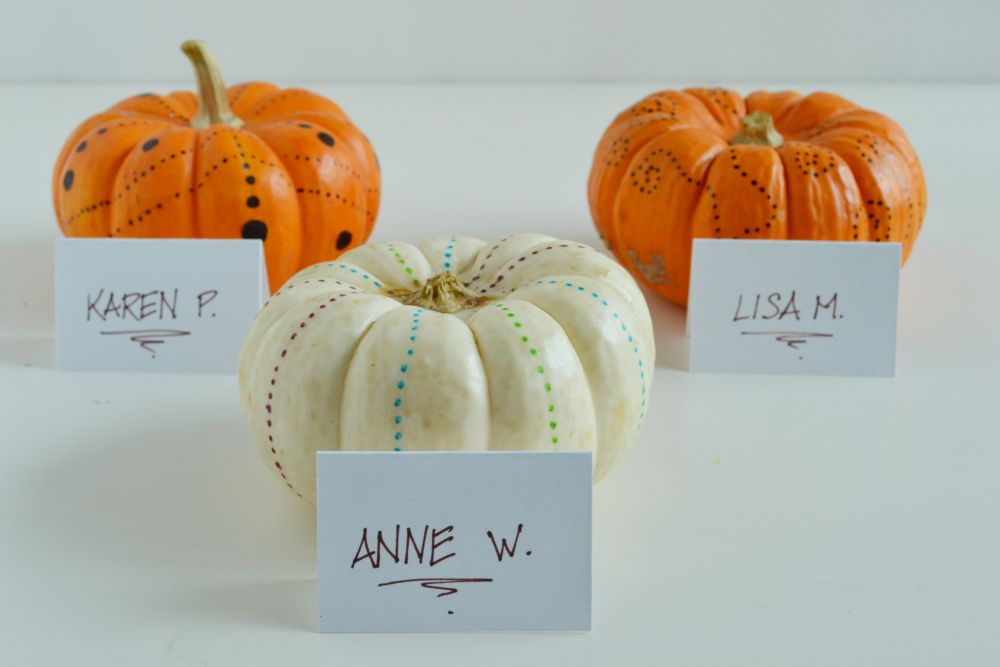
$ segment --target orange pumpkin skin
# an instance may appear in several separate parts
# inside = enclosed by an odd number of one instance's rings
[[[282,89],[267,83],[252,82],[220,89],[242,128],[219,122],[200,129],[190,126],[199,110],[200,97],[185,91],[165,95],[143,94],[123,101],[81,123],[68,138],[54,166],[52,189],[57,220],[65,235],[74,237],[229,238],[262,238],[272,290],[279,288],[298,269],[333,257],[364,242],[370,235],[379,208],[380,178],[377,159],[369,142],[334,102],[304,89]]]
[[[595,227],[619,261],[656,293],[676,303],[687,305],[692,238],[775,239],[900,242],[905,264],[921,227],[926,207],[926,188],[921,166],[903,130],[892,120],[831,93],[755,92],[744,99],[734,91],[722,89],[691,89],[655,93],[619,114],[605,132],[597,148],[589,180],[588,196]],[[774,121],[769,134],[760,123]]]

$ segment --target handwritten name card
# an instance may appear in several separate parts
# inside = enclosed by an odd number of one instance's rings
[[[69,370],[150,371],[235,373],[241,342],[252,320],[269,295],[261,241],[252,240],[150,239],[57,239],[55,248],[56,288],[56,367]]]
[[[591,453],[492,452],[488,453],[430,452],[399,453],[321,452],[317,453],[317,525],[319,630],[323,632],[423,632],[497,630],[590,630],[591,621]]]
[[[873,243],[694,239],[688,314],[691,371],[713,372],[892,376],[895,372],[895,359],[900,245]]]

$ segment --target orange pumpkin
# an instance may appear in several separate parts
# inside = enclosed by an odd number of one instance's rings
[[[693,238],[778,239],[900,242],[905,263],[921,227],[926,207],[926,191],[921,165],[903,130],[891,119],[830,93],[756,92],[745,98],[733,91],[722,89],[689,89],[655,93],[620,113],[605,132],[596,151],[587,192],[593,219],[604,241],[624,265],[662,297],[686,306]]]
[[[55,210],[60,227],[67,236],[250,238],[263,239],[270,284],[275,290],[300,268],[334,257],[369,238],[379,208],[380,182],[378,162],[370,143],[335,103],[310,91],[252,82],[225,88],[216,61],[203,42],[189,41],[181,47],[193,63],[198,83],[198,93],[145,94],[127,99],[83,122],[68,138],[55,165],[52,187]]]

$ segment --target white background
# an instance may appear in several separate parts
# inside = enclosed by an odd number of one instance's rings
[[[709,0],[502,0],[333,1],[329,0],[175,0],[168,2],[105,0],[8,1],[0,27],[0,81],[171,81],[188,83],[188,66],[177,49],[183,39],[200,38],[214,46],[231,81],[259,78],[283,81],[395,82],[635,82],[668,81],[707,84],[760,81],[801,82],[1000,82],[1000,4],[994,0]]]
[[[784,3],[788,22],[752,42],[726,4],[695,4],[623,28],[610,4],[573,58],[548,60],[574,11],[514,4],[515,18],[464,18],[435,33],[399,8],[303,12],[291,2],[236,7],[113,8],[98,2],[46,6],[23,2],[4,7],[0,66],[20,73],[41,65],[43,77],[137,78],[122,85],[4,85],[0,96],[0,447],[0,663],[60,665],[497,665],[553,663],[579,665],[996,665],[999,590],[1000,408],[996,273],[1000,243],[996,198],[1000,129],[1000,85],[898,85],[912,76],[947,81],[996,76],[996,2],[969,16],[970,3],[892,3],[896,10]],[[314,513],[273,479],[254,451],[233,377],[60,373],[52,369],[52,243],[58,232],[49,197],[50,169],[65,136],[79,120],[130,94],[190,80],[176,43],[194,33],[213,40],[232,83],[245,78],[320,78],[320,70],[359,72],[391,56],[398,72],[429,67],[424,51],[388,39],[397,33],[419,41],[447,67],[499,79],[480,59],[500,43],[517,43],[491,64],[528,67],[538,81],[563,67],[584,68],[578,57],[640,73],[651,82],[628,85],[320,85],[317,90],[341,103],[377,146],[383,170],[384,198],[374,240],[411,240],[456,232],[488,239],[527,229],[598,244],[587,210],[585,185],[594,146],[612,115],[651,90],[685,82],[737,81],[741,91],[793,78],[801,90],[832,89],[895,118],[908,131],[926,170],[930,198],[926,224],[901,278],[898,366],[896,379],[703,375],[684,372],[684,311],[650,295],[658,355],[647,423],[622,466],[594,489],[594,630],[591,634],[319,635],[316,630]],[[878,47],[872,15],[897,48]],[[362,49],[361,29],[385,37]],[[836,83],[857,78],[878,79],[876,86]],[[360,27],[348,20],[353,10],[371,19]],[[691,40],[682,53],[671,40]]]

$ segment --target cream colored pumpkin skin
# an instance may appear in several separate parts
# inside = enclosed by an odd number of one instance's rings
[[[584,245],[535,234],[517,234],[491,244],[465,237],[432,238],[418,247],[405,243],[369,244],[297,273],[276,293],[256,318],[241,351],[239,378],[244,408],[264,461],[287,486],[306,499],[315,499],[315,452],[321,450],[412,451],[437,450],[485,450],[595,451],[595,481],[607,473],[631,444],[641,426],[648,401],[655,350],[648,307],[631,276],[614,261]],[[449,271],[456,273],[468,292],[483,299],[478,305],[451,313],[400,303],[434,277]]]

